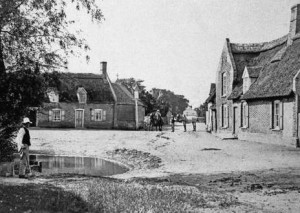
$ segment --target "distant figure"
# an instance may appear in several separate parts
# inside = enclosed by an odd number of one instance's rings
[[[170,121],[172,129],[172,132],[176,131],[175,130],[175,121],[176,119],[174,114],[172,114],[171,117]]]
[[[23,120],[22,125],[23,125],[20,129],[17,136],[18,150],[20,152],[20,156],[21,160],[20,161],[19,174],[19,178],[25,178],[26,169],[28,169],[30,175],[31,172],[29,162],[29,147],[31,146],[30,135],[28,128],[32,122],[28,119],[30,118],[25,117]]]
[[[198,113],[189,106],[186,110],[184,110],[183,114],[186,118],[185,121],[186,119],[186,123],[192,123],[193,129],[193,131],[197,131],[196,130],[197,114]]]
[[[160,109],[159,111],[158,109],[155,113],[156,118],[157,117],[161,117]]]
[[[186,128],[187,118],[185,114],[182,114],[182,121],[184,129],[184,132],[186,132]]]
[[[151,113],[150,117],[151,121],[151,126],[156,128],[156,132],[157,131],[157,127],[158,127],[160,132],[161,130],[162,132],[163,120],[162,118],[159,110],[155,111],[157,112]]]

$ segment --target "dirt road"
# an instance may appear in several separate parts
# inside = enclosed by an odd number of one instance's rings
[[[169,128],[165,128],[162,132],[132,131],[98,130],[51,130],[31,129],[32,144],[31,151],[37,153],[50,153],[59,155],[94,156],[120,162],[127,165],[131,170],[127,173],[113,176],[120,179],[130,186],[136,187],[154,185],[158,187],[178,185],[182,187],[191,187],[201,194],[214,193],[221,196],[230,197],[230,201],[218,203],[218,199],[212,204],[218,206],[215,208],[202,210],[205,212],[299,212],[300,206],[300,149],[236,140],[221,140],[214,136],[205,132],[203,124],[198,124],[197,131],[193,132],[192,127],[188,125],[188,131],[184,133],[181,125],[176,126],[175,132],[171,132]],[[38,178],[32,181],[9,178],[0,179],[8,184],[19,184],[34,183],[41,184],[50,180]],[[69,182],[78,187],[85,181],[78,180]],[[62,181],[53,179],[56,185]],[[62,186],[67,187],[69,183]]]

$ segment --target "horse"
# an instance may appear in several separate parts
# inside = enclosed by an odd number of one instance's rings
[[[160,132],[161,130],[162,132],[163,120],[160,114],[158,113],[153,112],[153,113],[150,114],[150,123],[153,130],[153,127],[156,127],[156,132],[157,130],[157,126]]]

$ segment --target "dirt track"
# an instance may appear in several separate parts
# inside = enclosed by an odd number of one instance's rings
[[[31,133],[33,142],[32,151],[39,153],[49,153],[73,155],[96,156],[121,162],[129,166],[131,170],[125,174],[113,176],[116,178],[126,180],[126,182],[137,182],[141,184],[178,185],[195,187],[200,191],[215,191],[219,193],[226,193],[236,197],[238,205],[227,207],[225,212],[297,212],[300,208],[300,169],[299,165],[300,159],[300,149],[235,140],[221,140],[205,132],[203,125],[198,126],[197,132],[192,132],[190,126],[188,132],[183,132],[182,127],[178,125],[174,134],[167,129],[161,132],[127,131],[64,130],[32,130]],[[28,181],[6,178],[1,180],[7,183],[14,184],[27,183]],[[32,183],[40,183],[46,180],[37,178]]]

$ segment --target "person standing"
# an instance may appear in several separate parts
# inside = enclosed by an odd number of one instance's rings
[[[20,161],[19,174],[19,178],[26,178],[25,174],[26,170],[27,167],[29,171],[30,174],[31,172],[31,171],[29,163],[29,147],[31,146],[30,135],[28,128],[32,122],[29,120],[30,119],[26,117],[23,119],[22,126],[19,130],[17,137],[18,150],[20,153],[20,157],[21,157]]]
[[[176,131],[175,130],[175,116],[173,113],[171,116],[171,122],[172,132]]]
[[[184,128],[184,132],[186,132],[186,128],[187,118],[185,114],[182,114],[182,121]]]

